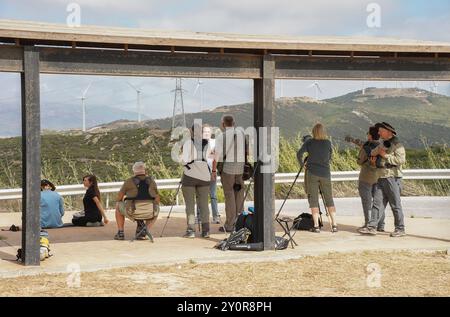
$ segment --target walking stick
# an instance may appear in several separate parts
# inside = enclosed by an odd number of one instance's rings
[[[169,212],[164,226],[161,233],[160,237],[162,237],[167,224],[171,214],[173,208],[176,202],[176,198],[178,195],[180,188],[181,188],[182,180],[180,180],[175,196],[173,204],[172,204]]]

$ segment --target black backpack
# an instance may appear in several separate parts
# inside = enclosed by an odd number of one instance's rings
[[[255,227],[254,216],[253,214],[249,214],[245,215],[242,213],[238,216],[235,226],[235,231],[238,231],[243,228],[247,228],[250,232],[250,236],[248,238],[247,242],[249,243],[253,243],[254,241],[254,235],[251,233],[255,232]]]
[[[146,179],[140,179],[139,177],[135,177],[134,176],[133,181],[136,186],[138,190],[137,196],[129,199],[138,200],[153,200],[156,198],[151,196],[149,190],[150,184],[152,180],[151,177],[148,176],[144,178]]]
[[[314,224],[313,219],[311,214],[307,213],[303,213],[294,219],[294,229],[299,230],[303,230],[308,231],[314,227]]]

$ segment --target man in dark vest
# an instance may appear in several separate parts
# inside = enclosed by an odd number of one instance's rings
[[[159,210],[160,196],[159,196],[156,183],[153,178],[147,175],[145,164],[142,162],[136,162],[133,166],[133,170],[134,176],[126,180],[122,186],[118,194],[117,199],[115,216],[118,228],[118,232],[113,238],[117,240],[124,240],[124,230],[125,216],[130,217],[130,210],[136,209],[133,204],[136,202],[146,202],[150,204],[148,213],[148,215],[140,219],[144,219],[148,229],[154,224],[157,218]],[[142,228],[139,228],[139,221],[136,233],[140,232]],[[136,214],[134,218],[139,219],[139,215]]]

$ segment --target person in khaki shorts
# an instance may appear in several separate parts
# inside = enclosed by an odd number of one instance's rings
[[[149,230],[156,221],[159,213],[160,198],[156,183],[153,178],[147,175],[145,164],[142,162],[136,162],[133,166],[133,170],[134,176],[126,180],[123,184],[118,194],[116,206],[115,216],[118,228],[118,232],[114,237],[115,240],[124,240],[124,229],[125,217],[128,217],[127,213],[134,208],[126,204],[131,204],[135,202],[131,200],[126,201],[123,199],[130,198],[135,198],[143,201],[139,204],[147,204],[150,211],[148,213],[152,213],[152,217],[147,218],[145,223]],[[142,228],[140,228],[139,223],[136,229],[136,233],[140,232]],[[145,189],[143,193],[140,189],[141,186]],[[138,215],[136,215],[136,219],[138,219]]]
[[[244,202],[244,183],[243,178],[246,150],[245,133],[240,129],[236,129],[234,117],[230,115],[225,115],[222,119],[221,126],[224,132],[216,137],[215,158],[213,165],[212,175],[214,179],[217,174],[217,162],[222,162],[221,181],[225,198],[225,204],[226,220],[224,226],[218,229],[221,231],[233,232],[234,228],[234,223],[239,214],[242,210]]]
[[[306,163],[307,167],[306,179],[308,200],[313,218],[314,224],[314,228],[310,231],[320,233],[319,220],[319,192],[321,189],[331,220],[331,232],[338,232],[335,215],[336,211],[332,195],[330,164],[332,149],[331,143],[327,138],[324,126],[318,122],[312,129],[313,138],[306,141],[299,150],[297,154],[298,163],[304,165],[303,155],[308,152],[308,158]]]

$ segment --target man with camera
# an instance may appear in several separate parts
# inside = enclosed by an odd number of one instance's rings
[[[384,209],[388,201],[393,212],[395,228],[395,231],[389,236],[394,237],[400,237],[405,236],[404,217],[401,204],[402,175],[402,166],[406,161],[406,154],[404,146],[400,142],[396,135],[395,129],[389,123],[383,122],[377,125],[379,128],[379,136],[383,139],[382,146],[379,146],[371,152],[373,157],[378,156],[382,157],[382,167],[379,167],[379,178],[374,190],[372,211],[370,220],[368,224],[367,228],[361,228],[358,232],[365,234],[376,235],[376,230]]]

